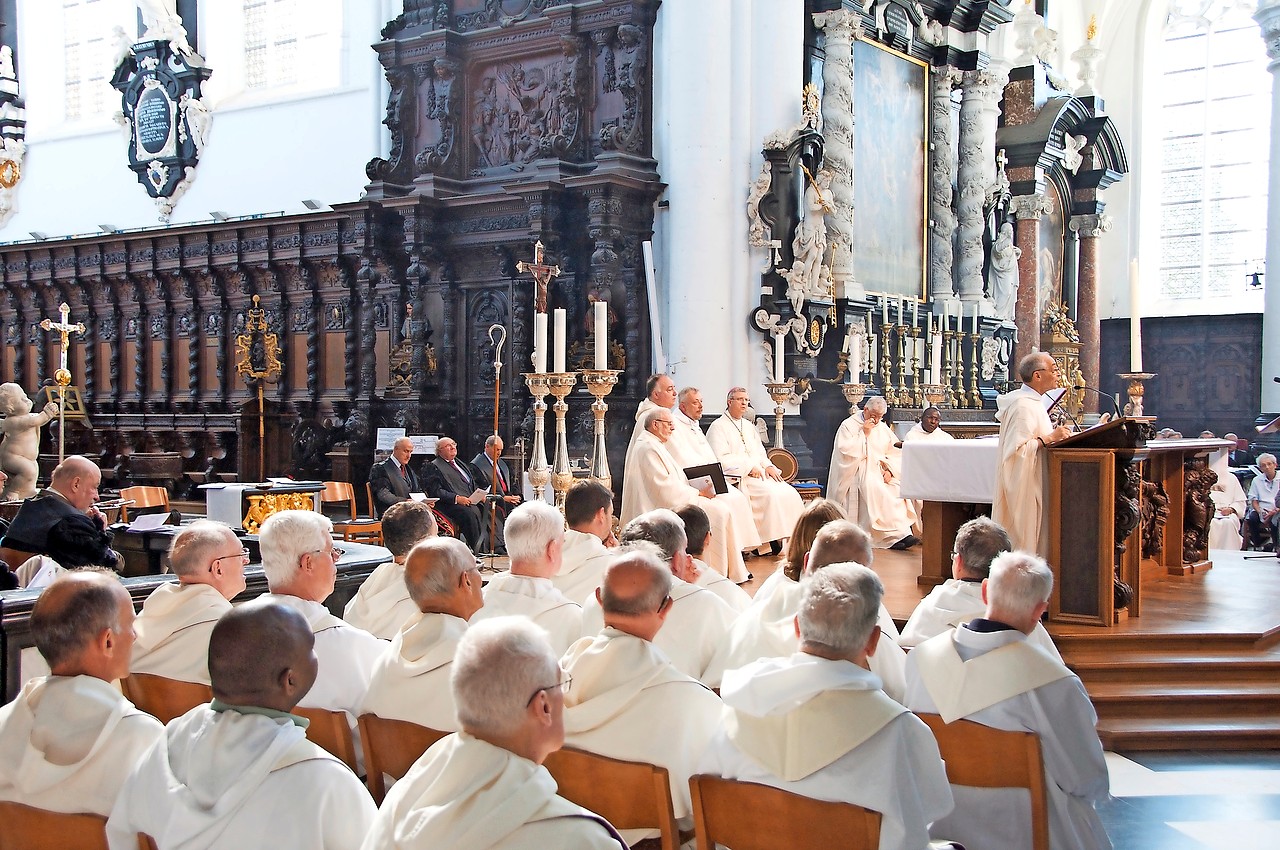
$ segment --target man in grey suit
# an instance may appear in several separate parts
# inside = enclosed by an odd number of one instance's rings
[[[447,517],[454,525],[458,533],[476,553],[481,551],[482,529],[487,529],[488,515],[488,504],[482,497],[474,501],[469,497],[476,489],[484,489],[484,483],[476,469],[472,465],[457,457],[458,448],[456,441],[449,437],[441,437],[437,443],[436,456],[424,469],[427,495],[438,499],[436,509]]]
[[[521,502],[519,482],[513,480],[507,463],[501,459],[504,444],[500,435],[494,434],[486,438],[484,451],[477,454],[470,464],[478,471],[480,485],[499,498],[490,500],[490,508],[496,512],[496,523],[493,543],[495,552],[505,553],[504,527],[506,518],[512,508]],[[486,547],[489,543],[489,524],[484,524],[481,534]],[[495,487],[494,477],[495,465],[497,474]]]
[[[401,437],[394,443],[391,456],[382,462],[374,465],[371,470],[369,480],[375,501],[380,515],[393,504],[408,500],[411,492],[423,492],[416,474],[408,467],[413,451],[413,443],[408,437]]]

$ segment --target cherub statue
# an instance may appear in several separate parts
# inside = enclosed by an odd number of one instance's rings
[[[0,383],[0,412],[6,415],[0,428],[3,432],[3,438],[0,442],[0,467],[8,476],[1,497],[8,499],[25,499],[36,495],[35,485],[38,474],[39,429],[49,422],[58,412],[58,405],[51,401],[38,413],[31,412],[34,403],[17,383]]]

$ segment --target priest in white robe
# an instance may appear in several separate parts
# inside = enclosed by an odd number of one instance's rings
[[[1233,475],[1228,467],[1228,455],[1222,451],[1210,466],[1218,476],[1209,493],[1215,508],[1209,531],[1209,548],[1237,551],[1242,548],[1243,540],[1241,528],[1247,508],[1246,494],[1238,479]]]
[[[0,708],[0,799],[54,812],[108,815],[122,784],[136,763],[163,733],[162,724],[127,701],[113,683],[128,674],[133,637],[134,610],[129,595],[113,572],[77,571],[61,574],[42,593],[32,608],[31,627],[36,645],[53,673],[28,682],[14,700]]]
[[[939,634],[946,632],[983,615],[986,605],[983,595],[983,584],[988,577],[991,563],[999,554],[1013,550],[1009,536],[998,524],[986,517],[978,517],[963,524],[958,531],[953,545],[952,578],[936,586],[917,606],[902,630],[899,640],[900,646],[910,649]],[[1042,624],[1037,623],[1028,637],[1029,642],[1061,661],[1060,653]]]
[[[384,546],[391,552],[392,560],[376,566],[344,608],[343,620],[384,640],[391,640],[409,618],[417,614],[419,610],[410,595],[405,582],[405,560],[410,550],[419,542],[437,536],[437,526],[430,507],[426,503],[407,500],[390,505],[382,515],[381,523]]]
[[[736,617],[734,610],[711,591],[698,586],[692,570],[692,559],[687,553],[684,526],[679,517],[670,510],[658,509],[636,518],[624,527],[620,536],[624,552],[628,546],[655,547],[658,557],[667,564],[674,578],[670,594],[672,602],[664,627],[654,639],[654,643],[682,673],[702,681],[717,649],[726,636]],[[605,626],[600,601],[592,596],[584,607],[583,620],[584,636],[594,636]]]
[[[559,571],[550,581],[568,599],[581,603],[593,595],[602,578],[605,567],[617,551],[617,541],[613,531],[613,492],[599,481],[577,481],[566,493],[564,509],[566,529]]]
[[[430,538],[413,547],[404,563],[406,585],[419,610],[401,628],[374,667],[369,688],[360,712],[383,718],[406,721],[440,731],[458,730],[449,681],[455,651],[473,615],[483,607],[482,582],[475,559],[466,543],[452,538]]]
[[[941,410],[934,406],[929,406],[922,413],[921,420],[912,427],[904,437],[903,441],[949,442],[954,440],[954,437],[941,428]]]
[[[684,525],[687,540],[686,553],[691,557],[696,578],[693,583],[714,593],[725,602],[739,615],[749,607],[753,598],[742,587],[710,568],[701,558],[711,540],[710,523],[706,512],[696,504],[687,504],[675,511]]]
[[[362,848],[368,850],[536,850],[567,847],[576,850],[626,850],[626,846],[604,819],[556,795],[557,785],[542,762],[564,744],[564,685],[569,685],[542,630],[522,617],[504,617],[472,624],[459,645],[451,681],[461,731],[437,741],[387,794]]]
[[[472,621],[510,615],[524,616],[545,630],[555,651],[561,654],[582,635],[582,606],[557,590],[550,579],[558,573],[565,535],[563,518],[554,507],[536,500],[521,504],[512,510],[506,522],[506,541],[510,562],[510,571],[493,577],[484,590],[484,607],[472,617]]]
[[[873,396],[867,400],[862,411],[847,418],[837,430],[831,461],[827,497],[843,507],[848,518],[869,531],[875,548],[907,549],[920,543],[911,530],[919,521],[914,503],[900,496],[901,449],[897,447],[897,437],[882,420],[888,406],[883,396]]]
[[[677,405],[677,391],[673,380],[669,375],[661,374],[654,374],[647,379],[645,388],[646,396],[638,405],[635,416],[635,424],[628,447],[628,455],[635,444],[637,439],[644,431],[644,420],[647,414],[658,409],[671,410]]]
[[[1065,438],[1071,431],[1064,426],[1054,427],[1046,410],[1044,393],[1058,386],[1059,369],[1056,361],[1050,353],[1036,351],[1025,356],[1019,363],[1018,374],[1023,386],[998,398],[996,418],[999,422],[999,459],[992,515],[993,520],[1006,529],[1016,550],[1036,552],[1041,550],[1042,507],[1045,501],[1045,469],[1047,455],[1041,451],[1043,444]]]
[[[1050,842],[1052,847],[1109,850],[1111,845],[1094,806],[1109,797],[1109,774],[1095,726],[1097,717],[1082,683],[1063,664],[1026,641],[1047,606],[1053,583],[1052,571],[1040,558],[1025,552],[1009,552],[996,557],[985,585],[986,615],[922,643],[909,656],[907,705],[915,712],[939,714],[945,723],[965,719],[998,729],[1033,732],[1040,736],[1049,802]],[[956,808],[950,816],[934,824],[933,835],[992,850],[1023,850],[1030,845],[1030,812],[1025,791],[1014,789],[982,789],[954,786]]]
[[[676,669],[652,640],[660,632],[672,606],[670,594],[674,576],[653,553],[633,549],[610,563],[597,594],[606,627],[596,636],[581,639],[561,658],[561,665],[572,681],[564,700],[565,744],[610,758],[656,765],[668,769],[674,813],[681,831],[693,830],[689,784],[698,760],[720,724],[721,701],[709,688]],[[660,835],[656,822],[651,829],[625,830],[621,836],[630,844]]]
[[[358,850],[377,811],[364,785],[344,763],[306,738],[306,721],[290,713],[318,674],[313,635],[304,617],[293,609],[261,597],[225,614],[213,631],[210,644],[213,702],[196,707],[170,723],[124,785],[106,826],[110,850],[137,850],[137,833],[151,835],[159,848],[218,848],[271,846],[275,850]]]
[[[621,520],[625,523],[645,512],[660,508],[676,508],[687,503],[695,503],[707,511],[711,523],[713,539],[704,559],[712,568],[736,582],[743,582],[749,579],[735,531],[731,509],[715,495],[714,488],[709,485],[699,491],[690,485],[680,465],[673,458],[665,446],[674,430],[673,416],[670,410],[658,408],[647,412],[643,421],[644,430],[637,438],[626,459]]]
[[[249,561],[248,552],[231,529],[220,523],[202,520],[181,528],[172,541],[169,554],[170,569],[178,578],[178,582],[157,587],[144,602],[134,626],[136,635],[130,672],[150,674],[181,681],[209,684],[208,659],[208,638],[219,617],[231,608],[230,600],[245,589],[244,568]]]
[[[884,641],[875,625],[884,587],[871,570],[853,563],[827,566],[806,580],[798,614],[800,650],[789,657],[765,659],[726,674],[721,693],[725,704],[724,723],[699,765],[699,772],[772,786],[814,799],[857,804],[882,814],[879,850],[922,850],[929,843],[928,825],[951,810],[952,796],[935,740],[925,724],[881,691],[879,678],[867,669],[867,660]]]
[[[803,508],[803,501],[797,490],[783,479],[779,468],[770,461],[755,425],[746,415],[749,404],[747,389],[736,387],[729,391],[725,413],[708,427],[707,439],[726,472],[741,476],[740,487],[750,501],[754,514],[756,528],[762,542],[780,541],[788,538]],[[701,401],[699,397],[697,408],[701,416]]]

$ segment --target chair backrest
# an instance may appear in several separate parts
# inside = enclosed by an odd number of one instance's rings
[[[815,800],[765,785],[736,781],[708,775],[697,775],[690,779],[693,815],[699,848],[712,848],[718,843],[734,850],[770,850],[779,846],[778,829],[785,828],[786,846],[792,850],[826,850],[835,846],[849,850],[877,850],[882,814],[853,804]]]
[[[307,718],[310,722],[307,731],[307,738],[347,764],[354,771],[359,773],[357,762],[353,735],[345,712],[313,708],[304,708],[299,706],[294,708],[292,713]]]
[[[320,496],[320,502],[325,503],[345,502],[349,505],[350,513],[350,519],[354,522],[357,518],[357,509],[355,501],[355,494],[353,486],[349,482],[325,481]]]
[[[1032,850],[1050,850],[1047,794],[1040,739],[1035,733],[999,730],[967,720],[958,720],[948,724],[937,714],[918,715],[933,730],[951,784],[983,788],[1025,787],[1030,792],[1032,813]]]
[[[121,688],[125,696],[136,706],[166,724],[171,720],[184,714],[195,706],[209,703],[212,698],[211,687],[205,684],[182,681],[145,673],[133,673],[121,681]]]
[[[556,781],[559,795],[605,818],[617,829],[660,828],[662,850],[677,850],[681,843],[674,814],[668,770],[651,764],[617,760],[569,747],[565,747],[548,756],[544,765]]]
[[[386,792],[384,775],[398,780],[403,777],[418,758],[436,742],[450,733],[403,721],[378,717],[372,714],[365,714],[358,718],[362,749],[365,757],[366,783],[376,804],[381,804]]]
[[[153,838],[145,833],[137,833],[139,850],[158,850],[158,847]]]
[[[166,488],[159,486],[137,485],[120,489],[120,498],[134,501],[133,509],[161,506],[167,513],[170,509],[169,495]],[[121,521],[128,522],[128,507],[121,507]]]
[[[65,850],[70,847],[79,850],[108,850],[105,829],[106,817],[84,813],[72,814],[58,813],[11,802],[0,802],[0,850]]]
[[[381,511],[374,499],[371,484],[367,480],[365,484],[367,503],[369,507],[370,516],[375,519],[380,519]]]

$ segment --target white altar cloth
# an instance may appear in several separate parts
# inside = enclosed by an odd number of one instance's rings
[[[943,442],[909,441],[902,443],[901,494],[903,498],[941,502],[992,503],[994,496],[999,456],[998,438],[994,436]]]

